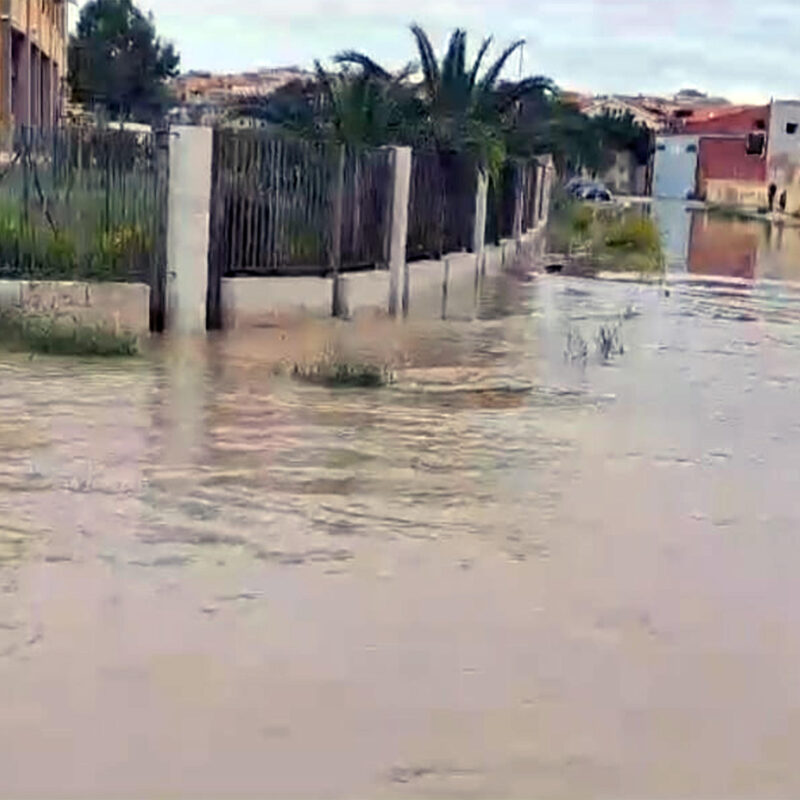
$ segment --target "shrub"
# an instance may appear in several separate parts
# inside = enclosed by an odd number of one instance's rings
[[[625,248],[645,253],[660,251],[661,247],[660,235],[657,227],[650,218],[626,216],[610,224],[604,235],[604,244],[610,248]]]

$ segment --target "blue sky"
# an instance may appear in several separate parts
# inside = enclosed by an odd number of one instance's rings
[[[728,96],[736,102],[800,96],[800,59],[797,55],[800,26],[799,0],[507,0],[139,0],[142,7],[154,13],[160,34],[174,41],[182,54],[182,68],[234,71],[262,66],[309,65],[315,57],[326,58],[344,48],[362,49],[389,66],[400,65],[413,57],[413,43],[407,24],[417,20],[431,33],[437,47],[442,47],[450,30],[457,25],[468,28],[473,49],[483,35],[494,34],[498,47],[519,37],[527,40],[522,68],[525,74],[547,74],[564,87],[597,92],[670,92],[689,86]],[[516,58],[508,72],[516,76],[521,66]]]

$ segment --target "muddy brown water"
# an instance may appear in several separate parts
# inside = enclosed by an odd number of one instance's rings
[[[0,797],[786,797],[800,793],[800,630],[798,460],[800,449],[800,295],[788,285],[731,286],[712,280],[658,287],[542,276],[526,282],[502,279],[484,285],[477,314],[441,322],[327,324],[191,343],[164,343],[134,364],[0,355]],[[397,387],[376,390],[335,390],[306,386],[272,373],[275,361],[307,358],[332,346],[353,357],[390,359],[399,367]],[[593,342],[600,325],[620,325],[624,352],[603,363]],[[569,332],[587,342],[587,359],[565,350]]]

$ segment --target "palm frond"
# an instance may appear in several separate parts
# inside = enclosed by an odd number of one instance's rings
[[[340,64],[354,64],[361,67],[365,75],[372,77],[376,77],[383,80],[392,80],[392,75],[385,69],[368,56],[353,50],[348,50],[340,53],[335,56],[334,61]]]
[[[558,88],[550,78],[543,76],[532,76],[516,82],[504,83],[495,90],[496,105],[502,110],[508,107],[515,102],[528,96],[540,97],[545,96],[553,96],[557,94]]]
[[[514,52],[525,44],[525,40],[521,39],[508,46],[501,55],[488,70],[480,82],[480,88],[484,91],[491,90],[498,78],[508,59]]]
[[[438,93],[438,89],[440,81],[440,73],[438,64],[430,41],[426,33],[417,23],[411,25],[411,31],[415,38],[419,52],[421,64],[427,89],[431,99],[435,98]]]
[[[485,38],[480,48],[475,60],[469,76],[469,86],[471,90],[475,86],[482,61],[494,38],[490,36]]]
[[[442,63],[441,76],[443,84],[452,86],[464,72],[466,40],[466,32],[461,29],[456,29],[452,34],[449,43],[448,48]]]

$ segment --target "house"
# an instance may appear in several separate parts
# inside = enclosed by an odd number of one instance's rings
[[[62,83],[66,73],[67,26],[67,0],[4,0],[0,20],[0,124],[19,124],[48,127],[54,125],[62,113]]]
[[[245,98],[268,97],[278,89],[293,81],[312,78],[312,74],[295,67],[280,68],[265,68],[257,71],[233,74],[214,74],[207,72],[190,72],[179,76],[170,82],[170,86],[177,99],[177,106],[169,112],[173,121],[182,124],[214,125],[223,122],[231,105]],[[241,123],[250,127],[256,123]]]
[[[769,187],[774,187],[775,201],[776,208],[784,207],[786,212],[792,214],[800,213],[800,101],[774,101],[771,105],[768,136],[767,169],[767,179]]]
[[[605,115],[618,116],[630,115],[634,122],[654,131],[661,130],[665,120],[664,115],[654,108],[649,108],[644,104],[636,102],[626,97],[620,96],[599,96],[584,100],[580,105],[581,111],[588,116],[592,117]]]
[[[667,133],[658,138],[656,147],[655,192],[657,196],[678,198],[695,197],[722,204],[758,207],[767,206],[767,158],[770,106],[734,106],[726,104],[721,106],[705,105],[687,110],[685,115],[673,118],[681,120],[678,132]]]
[[[720,108],[699,109],[685,123],[683,131],[700,134],[697,195],[701,198],[713,203],[759,208],[766,207],[768,203],[767,180],[767,137],[771,108],[765,106],[727,106]]]

